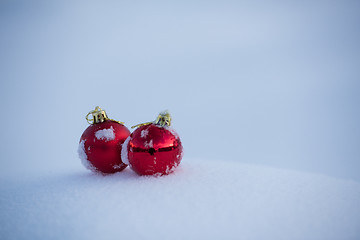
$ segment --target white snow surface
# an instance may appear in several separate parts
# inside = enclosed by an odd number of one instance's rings
[[[95,137],[99,140],[104,140],[105,142],[110,141],[115,139],[115,136],[114,129],[115,128],[111,127],[107,129],[98,130],[95,134]]]
[[[190,159],[185,158],[173,174],[161,177],[140,177],[128,168],[122,172],[111,175],[94,174],[79,168],[72,171],[59,171],[25,180],[8,180],[0,181],[0,235],[4,239],[161,239],[346,239],[360,239],[360,183],[352,181],[332,178],[326,176],[252,165],[246,165],[229,161],[210,161]]]

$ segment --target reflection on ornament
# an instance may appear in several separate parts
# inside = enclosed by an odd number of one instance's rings
[[[154,122],[150,122],[137,125],[133,127],[138,127],[128,138],[124,144],[122,154],[124,161],[128,163],[134,171],[140,175],[166,175],[174,171],[175,168],[179,165],[182,158],[183,148],[178,134],[170,127],[171,123],[171,115],[167,112],[161,112]]]

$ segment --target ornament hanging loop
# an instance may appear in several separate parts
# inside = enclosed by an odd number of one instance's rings
[[[132,129],[135,128],[143,126],[152,124],[154,122],[146,122],[148,123],[143,123],[135,125],[131,127]]]
[[[167,111],[163,111],[165,112],[161,112],[156,119],[154,123],[157,125],[164,127],[166,126],[170,126],[171,124],[171,118],[172,120],[170,113]]]
[[[124,123],[108,118],[107,114],[106,114],[105,110],[101,109],[98,105],[97,107],[96,105],[95,110],[89,112],[85,117],[88,123],[91,124],[101,123],[107,120],[110,120],[121,124],[124,125]],[[92,118],[90,118],[90,115],[92,115]]]
[[[146,125],[153,124],[163,127],[166,127],[171,125],[171,118],[172,120],[170,113],[167,111],[163,111],[165,112],[161,112],[155,120],[156,121],[151,122],[143,123],[132,126],[131,128],[134,128]]]

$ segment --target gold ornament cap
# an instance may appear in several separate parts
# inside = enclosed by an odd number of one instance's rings
[[[171,125],[171,121],[172,119],[170,114],[167,110],[162,112],[161,112],[155,120],[151,122],[144,123],[138,124],[134,126],[130,127],[133,128],[134,128],[146,125],[153,124],[163,127],[166,127]]]
[[[94,124],[101,123],[107,120],[110,120],[121,124],[125,124],[122,122],[121,122],[108,118],[108,117],[105,110],[101,109],[98,105],[97,107],[96,105],[95,110],[91,111],[86,115],[86,119],[89,124]],[[91,120],[90,115],[92,115],[92,119]]]
[[[170,113],[167,111],[163,111],[165,112],[161,112],[158,116],[154,122],[157,125],[163,126],[161,127],[169,126],[171,125],[171,121],[172,119]]]

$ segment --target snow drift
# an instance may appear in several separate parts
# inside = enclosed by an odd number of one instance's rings
[[[160,177],[139,177],[128,168],[122,172],[105,176],[92,173],[82,168],[65,172],[61,171],[35,178],[30,178],[26,181],[2,181],[0,185],[0,235],[5,239],[360,239],[360,183],[336,179],[325,176],[271,168],[260,166],[244,165],[234,162],[194,160],[185,158],[177,170],[171,175]]]

